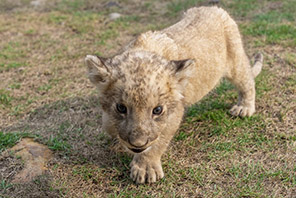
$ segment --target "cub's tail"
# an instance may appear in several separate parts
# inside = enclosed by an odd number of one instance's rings
[[[257,53],[255,56],[255,62],[252,68],[252,71],[254,78],[261,72],[263,63],[263,55],[261,53]]]

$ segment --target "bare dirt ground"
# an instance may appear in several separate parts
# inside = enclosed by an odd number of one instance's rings
[[[296,197],[296,27],[295,0],[280,1],[232,0],[208,1],[197,0],[177,1],[163,1],[149,0],[145,1],[127,0],[116,1],[74,0],[35,0],[0,0],[0,138],[0,149],[2,153],[0,159],[0,197],[237,197]],[[101,129],[101,112],[95,90],[86,77],[83,60],[86,54],[95,54],[107,57],[115,54],[126,44],[139,33],[163,28],[179,20],[183,11],[189,7],[216,4],[227,10],[238,23],[243,37],[247,54],[251,57],[256,51],[262,51],[265,57],[264,70],[256,80],[257,94],[257,113],[253,117],[244,119],[231,117],[226,111],[236,102],[237,94],[230,84],[223,81],[219,87],[198,104],[188,109],[187,114],[180,129],[163,158],[163,164],[166,177],[153,185],[135,185],[129,177],[129,164],[131,157],[123,152]],[[16,184],[12,182],[14,176],[24,168],[24,161],[12,152],[4,155],[5,150],[17,143],[23,137],[32,137],[37,141],[46,145],[54,152],[53,158],[47,165],[49,171],[30,182]],[[109,13],[119,13],[123,16],[116,20],[110,20]]]

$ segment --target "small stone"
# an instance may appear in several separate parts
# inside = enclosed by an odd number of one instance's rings
[[[112,7],[120,7],[118,3],[113,1],[111,1],[107,3],[106,2],[105,7],[109,8]]]
[[[30,4],[35,7],[39,7],[44,5],[45,1],[46,0],[33,0],[35,1],[31,1]]]
[[[24,67],[20,67],[16,70],[19,72],[22,72],[26,69]]]
[[[118,13],[111,13],[110,15],[109,13],[109,17],[111,20],[115,20],[121,17],[122,15]]]
[[[12,182],[15,183],[25,183],[31,181],[37,176],[41,175],[47,170],[46,165],[47,161],[51,159],[52,155],[52,151],[46,147],[46,146],[33,141],[33,139],[29,138],[24,138],[16,145],[9,150],[14,152],[16,156],[20,156],[21,158],[24,162],[24,168],[16,175],[15,176]]]
[[[49,70],[46,70],[42,73],[46,76],[49,76],[53,73]]]

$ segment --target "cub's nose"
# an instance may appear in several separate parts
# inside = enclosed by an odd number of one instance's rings
[[[148,138],[137,138],[129,137],[128,140],[129,144],[134,147],[136,148],[140,148],[145,147],[148,143],[148,141],[149,143]]]

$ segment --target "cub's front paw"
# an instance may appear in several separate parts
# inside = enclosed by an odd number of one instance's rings
[[[236,116],[244,117],[247,116],[251,116],[255,111],[255,107],[249,106],[251,107],[247,106],[239,105],[234,105],[231,109],[230,111],[231,115]]]
[[[140,159],[134,158],[130,165],[131,167],[131,173],[130,175],[133,181],[134,181],[137,183],[145,183],[145,181],[149,183],[151,183],[155,182],[160,179],[164,177],[164,175],[161,164],[160,160],[155,161],[148,159]]]

